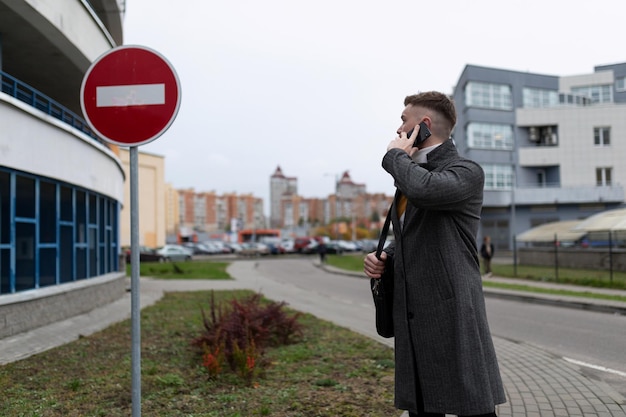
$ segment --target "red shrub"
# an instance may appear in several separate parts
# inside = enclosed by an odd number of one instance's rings
[[[250,380],[258,373],[263,363],[261,357],[266,347],[270,347],[288,344],[294,342],[297,337],[301,336],[301,325],[297,320],[301,314],[297,312],[289,317],[284,310],[286,303],[266,302],[261,303],[261,294],[257,293],[251,296],[240,300],[234,299],[230,301],[229,308],[225,308],[221,305],[216,307],[213,291],[211,297],[209,315],[202,308],[203,323],[204,329],[203,333],[192,341],[193,346],[201,347],[205,364],[211,376],[215,376],[221,369],[222,362],[227,362],[232,370]]]

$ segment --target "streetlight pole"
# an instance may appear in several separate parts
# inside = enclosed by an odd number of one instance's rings
[[[516,197],[517,175],[516,168],[517,170],[517,148],[514,143],[514,148],[512,154],[512,165],[513,175],[511,183],[511,218],[510,220],[511,224],[510,229],[510,242],[512,242],[514,271],[514,276],[517,276],[517,258],[516,235]]]

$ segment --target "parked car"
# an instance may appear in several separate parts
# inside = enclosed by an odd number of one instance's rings
[[[372,252],[376,250],[378,245],[378,241],[373,239],[366,239],[361,241],[361,251],[364,253],[368,253]]]
[[[346,252],[354,252],[359,250],[358,246],[353,242],[351,241],[342,240],[338,240],[337,242],[340,247]]]
[[[329,254],[343,254],[344,251],[342,247],[335,241],[330,241],[325,244],[326,248],[326,253]]]
[[[140,262],[157,262],[162,261],[162,256],[157,253],[156,249],[145,246],[139,246],[139,252]],[[131,262],[131,248],[129,247],[124,248],[126,260],[127,264]]]
[[[319,244],[317,240],[313,239],[312,239],[310,243],[301,249],[300,252],[304,254],[308,254],[317,253]]]
[[[296,252],[295,248],[295,244],[294,240],[289,239],[285,240],[284,240],[279,243],[279,247],[282,249],[283,253],[292,253]]]
[[[234,252],[234,250],[223,242],[224,241],[207,241],[204,243],[213,248],[214,248],[217,254],[229,254]]]
[[[240,243],[228,243],[224,246],[226,246],[230,249],[230,253],[238,253],[243,249]]]
[[[192,251],[192,254],[197,255],[203,254],[204,255],[216,253],[216,249],[201,243],[193,243],[190,242],[183,244],[184,247]]]
[[[300,253],[312,253],[312,250],[317,246],[317,242],[314,238],[310,237],[299,237],[294,240],[294,251]]]
[[[267,255],[270,253],[269,248],[266,244],[250,242],[246,242],[241,244],[242,249],[237,253],[242,256],[258,256]]]
[[[163,261],[171,262],[172,261],[190,261],[192,258],[192,253],[189,249],[179,245],[167,245],[155,251],[162,257]]]
[[[267,247],[268,245],[269,253],[273,255],[284,254],[285,252],[285,250],[280,244],[276,243],[266,243]]]

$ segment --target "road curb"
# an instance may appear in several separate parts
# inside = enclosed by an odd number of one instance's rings
[[[483,292],[486,297],[490,297],[504,299],[547,305],[571,308],[613,314],[626,315],[626,303],[622,302],[602,299],[555,295],[504,289],[487,287],[483,286]],[[320,264],[317,260],[312,263],[317,267],[334,274],[369,279],[362,273],[343,270],[324,264]],[[586,292],[591,293],[593,289],[592,287],[584,287]],[[532,287],[532,282],[528,282],[528,287]]]
[[[607,313],[613,314],[626,315],[626,303],[621,303],[616,301],[578,297],[567,297],[556,295],[532,293],[531,292],[515,291],[495,288],[483,287],[483,293],[487,296],[495,298],[505,299],[539,304],[556,306]]]

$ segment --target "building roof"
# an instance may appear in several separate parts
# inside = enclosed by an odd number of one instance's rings
[[[556,239],[560,241],[574,241],[578,240],[590,232],[611,231],[626,231],[626,208],[618,209],[604,211],[591,216],[583,220],[572,220],[547,223],[528,230],[518,235],[515,240],[522,242],[550,242]]]
[[[562,241],[576,241],[586,235],[588,231],[582,230],[574,230],[572,229],[582,221],[578,220],[570,220],[568,221],[562,221],[547,223],[528,230],[520,234],[516,238],[517,241],[526,242],[551,242],[555,240]]]
[[[608,210],[591,216],[580,222],[574,229],[587,232],[600,231],[626,231],[626,208],[622,208],[620,209]]]

